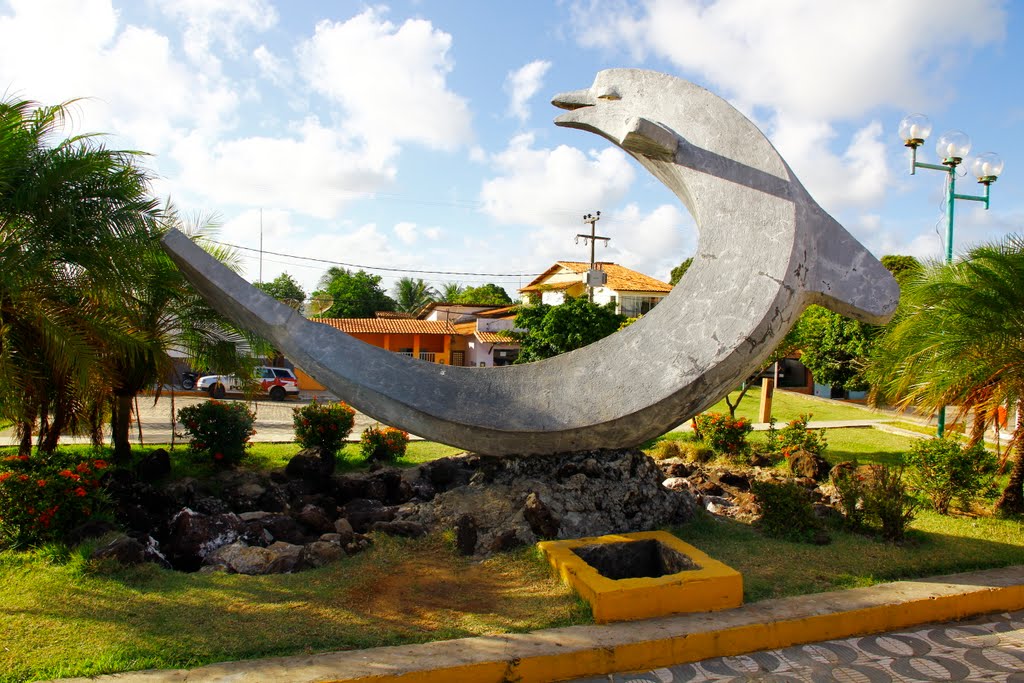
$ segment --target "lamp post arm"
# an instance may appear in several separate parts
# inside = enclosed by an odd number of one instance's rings
[[[950,167],[948,166],[915,161],[914,164],[915,168],[922,168],[941,171],[948,173],[950,172]]]
[[[952,196],[956,199],[971,201],[976,201],[984,203],[986,211],[989,209],[990,201],[990,185],[985,183],[985,194],[980,196],[973,195],[955,194]]]

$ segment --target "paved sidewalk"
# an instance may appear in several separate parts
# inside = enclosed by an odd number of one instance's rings
[[[936,681],[962,681],[1024,683],[1024,610],[985,615],[962,621],[927,625],[911,630],[822,642],[728,657],[721,657],[638,673],[619,673],[577,680],[573,683],[703,683],[713,681],[789,681],[807,683],[838,681],[877,683]]]

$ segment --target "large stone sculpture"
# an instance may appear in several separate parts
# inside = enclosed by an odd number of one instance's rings
[[[816,204],[763,134],[727,102],[691,83],[661,73],[624,69],[601,71],[590,89],[557,95],[552,104],[570,111],[556,118],[556,124],[596,132],[626,150],[677,195],[693,215],[699,229],[698,250],[690,270],[667,298],[637,323],[590,346],[537,363],[487,369],[433,365],[373,347],[325,325],[304,319],[295,310],[268,297],[215,261],[182,234],[172,231],[163,239],[166,249],[201,293],[225,315],[262,336],[345,401],[378,420],[432,440],[490,455],[533,454],[632,446],[659,435],[713,404],[761,365],[807,305],[817,303],[866,322],[885,323],[896,307],[899,289],[887,270],[823,209]]]

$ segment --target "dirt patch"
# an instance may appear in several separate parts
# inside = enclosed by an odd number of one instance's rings
[[[501,610],[504,593],[508,588],[495,573],[480,565],[462,561],[445,553],[390,562],[384,575],[367,575],[347,589],[348,608],[370,618],[390,621],[405,620],[411,628],[436,628],[447,623],[449,613],[480,614],[492,613]]]

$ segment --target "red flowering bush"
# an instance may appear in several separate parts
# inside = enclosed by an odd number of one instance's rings
[[[734,419],[725,414],[711,412],[700,414],[694,418],[695,431],[702,441],[716,452],[731,457],[743,456],[747,452],[749,447],[746,441],[746,437],[753,429],[752,423],[745,418]]]
[[[368,460],[393,461],[404,456],[409,441],[409,437],[407,432],[391,427],[369,427],[362,432],[360,442],[362,455]]]
[[[245,456],[250,437],[254,434],[255,413],[244,403],[210,400],[182,408],[178,412],[178,421],[182,423],[190,438],[190,452],[209,454],[215,465],[228,466],[236,464]]]
[[[105,510],[108,500],[100,484],[100,477],[109,465],[102,459],[82,459],[57,452],[47,456],[9,456],[0,460],[0,546],[29,546],[62,539],[67,533],[94,515]]]
[[[779,444],[783,457],[789,458],[800,450],[822,456],[827,447],[826,429],[810,430],[807,426],[813,414],[803,414],[788,423],[786,427],[779,431]]]
[[[343,402],[321,404],[315,401],[293,409],[293,422],[296,440],[303,448],[320,448],[323,457],[333,457],[343,446],[354,425],[355,410]]]

